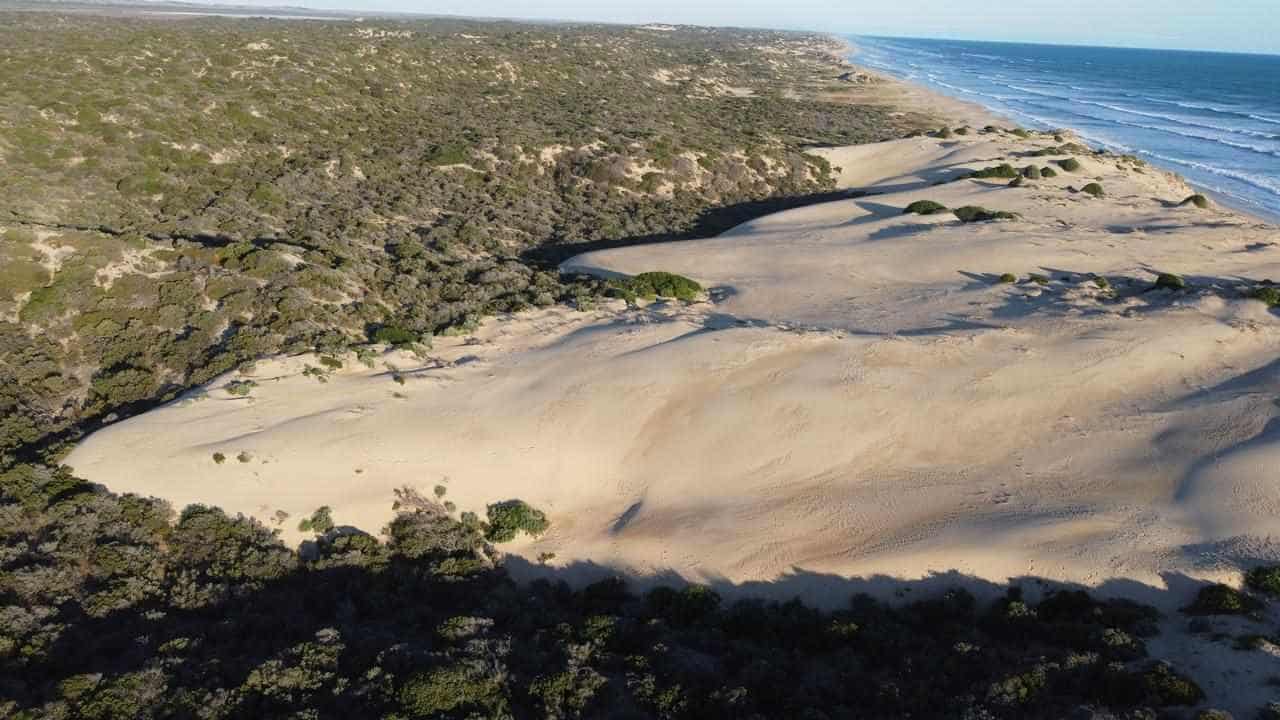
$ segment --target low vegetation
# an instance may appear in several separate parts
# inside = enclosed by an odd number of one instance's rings
[[[1096,198],[1104,196],[1105,193],[1103,187],[1098,183],[1095,182],[1087,184],[1080,191]]]
[[[1074,158],[1068,158],[1057,162],[1057,165],[1062,169],[1069,172],[1075,172],[1080,170],[1082,166],[1079,161]]]
[[[1154,286],[1155,289],[1179,290],[1187,288],[1185,279],[1178,275],[1170,273],[1160,273],[1157,277]]]
[[[1014,213],[1003,211],[994,211],[978,206],[965,206],[953,210],[954,215],[963,222],[967,223],[976,222],[983,222],[995,220],[1016,219],[1018,216]]]
[[[1247,296],[1253,299],[1263,302],[1269,307],[1276,307],[1280,306],[1280,288],[1272,286],[1263,286],[1252,289]]]
[[[703,291],[702,285],[684,276],[662,271],[644,272],[629,278],[608,280],[607,286],[612,294],[632,302],[638,299],[672,298],[689,302],[696,301]]]
[[[519,500],[512,500],[489,505],[487,509],[487,526],[485,534],[487,540],[497,543],[510,542],[521,532],[534,536],[541,535],[549,526],[549,522],[543,512]]]
[[[1263,594],[1274,597],[1280,597],[1280,566],[1260,566],[1249,570],[1245,577],[1245,585],[1250,589]]]
[[[1016,283],[1018,278],[1015,274],[1011,273],[1005,273],[1000,275],[998,279],[999,282],[1009,284]]]
[[[968,173],[964,178],[977,179],[988,179],[992,178],[1007,179],[1013,179],[1020,175],[1019,171],[1010,164],[1004,163],[999,165]]]
[[[1208,585],[1200,589],[1195,599],[1184,611],[1189,614],[1196,615],[1228,615],[1249,613],[1261,608],[1262,603],[1256,599],[1241,591],[1224,584]]]
[[[919,200],[911,203],[904,208],[904,214],[932,215],[947,212],[948,208],[941,204],[931,200]]]
[[[176,515],[161,501],[110,493],[60,471],[29,467],[0,473],[0,512],[22,521],[0,524],[5,563],[0,596],[0,711],[19,720],[59,717],[154,719],[169,717],[625,717],[682,719],[748,717],[1068,718],[1084,704],[1126,718],[1150,717],[1201,701],[1201,688],[1176,668],[1147,659],[1146,642],[1157,630],[1155,609],[1065,589],[1032,603],[1015,586],[985,602],[958,588],[888,605],[850,589],[847,602],[828,612],[795,601],[727,600],[712,586],[657,587],[640,594],[617,578],[573,589],[553,579],[517,584],[508,577],[485,535],[495,527],[537,526],[535,514],[502,503],[487,524],[454,520],[434,499],[403,504],[381,539],[350,529],[319,531],[305,554],[290,551],[263,524],[195,504]]]

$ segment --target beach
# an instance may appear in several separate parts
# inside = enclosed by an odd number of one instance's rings
[[[1280,275],[1276,227],[1227,207],[1181,204],[1196,191],[1177,175],[1120,155],[1061,150],[1082,137],[979,131],[988,123],[1012,127],[992,113],[853,66],[873,79],[849,84],[847,100],[931,111],[968,132],[813,150],[838,169],[839,186],[857,195],[759,218],[713,238],[589,252],[566,261],[561,271],[609,276],[663,270],[689,276],[710,290],[700,302],[603,303],[587,311],[558,306],[492,319],[471,335],[439,339],[422,355],[393,350],[365,365],[352,354],[320,383],[314,355],[265,359],[168,405],[93,433],[65,460],[77,474],[112,489],[219,507],[257,518],[293,545],[308,539],[297,522],[326,505],[337,524],[376,534],[392,517],[396,490],[408,487],[427,496],[438,485],[461,512],[517,497],[548,513],[550,531],[503,546],[526,577],[552,571],[586,580],[617,572],[637,579],[673,577],[759,593],[779,578],[805,575],[880,578],[883,595],[892,596],[895,582],[939,576],[949,583],[1029,578],[1075,584],[1175,610],[1188,583],[1205,580],[1237,584],[1249,563],[1280,560],[1274,471],[1280,464],[1280,315],[1249,295]],[[1228,679],[1258,666],[1227,651],[1193,660],[1223,674],[1205,687],[1223,706],[1259,704],[1263,680]],[[921,200],[1009,212],[1009,219],[964,223],[952,213],[905,214],[904,207]],[[1038,171],[1013,188],[1007,178],[965,179],[963,175],[1004,164]],[[1174,628],[1152,652],[1172,658],[1190,650]],[[817,581],[800,595],[819,606],[837,603]],[[230,382],[256,383],[248,395],[229,392]],[[1160,275],[1176,276],[1183,286],[1156,287]]]

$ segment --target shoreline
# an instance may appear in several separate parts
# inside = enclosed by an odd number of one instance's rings
[[[840,57],[844,64],[870,76],[880,78],[883,82],[910,88],[920,95],[933,97],[939,110],[967,106],[975,108],[1003,123],[1008,123],[1015,127],[1024,127],[1020,122],[1000,113],[998,109],[987,106],[977,101],[961,98],[924,83],[902,78],[883,70],[859,64],[853,57],[859,50],[850,39],[835,35],[829,36],[839,44],[845,54]],[[1162,171],[1176,175],[1199,193],[1204,195],[1214,202],[1266,225],[1280,226],[1280,210],[1270,214],[1266,209],[1250,206],[1223,193],[1204,187],[1189,179],[1180,171],[1157,159],[1149,160],[1144,157],[1144,161]],[[1085,138],[1073,126],[1065,125],[1058,127],[1045,129],[1069,132],[1091,147],[1101,147],[1111,152],[1117,152],[1106,147],[1103,143]],[[1138,148],[1137,152],[1149,155],[1149,151]],[[909,90],[902,90],[907,96],[913,93]]]

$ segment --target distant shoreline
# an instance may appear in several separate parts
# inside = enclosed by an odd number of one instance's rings
[[[950,94],[943,90],[914,80],[903,78],[880,69],[861,64],[853,57],[861,51],[851,39],[832,35],[833,39],[839,42],[846,52],[844,59],[847,64],[867,74],[885,79],[889,83],[894,83],[913,89],[918,96],[936,98],[938,115],[957,104],[979,108],[985,113],[1003,122],[1020,127],[1022,123],[1002,113],[1000,109],[985,104],[979,101]],[[1280,212],[1273,213],[1263,208],[1207,187],[1186,175],[1178,169],[1157,159],[1145,159],[1150,165],[1163,171],[1175,174],[1198,192],[1207,196],[1215,202],[1260,222],[1270,225],[1280,224]],[[1075,134],[1091,146],[1096,147],[1106,145],[1087,138],[1071,125],[1061,125],[1053,128]],[[1146,156],[1151,154],[1151,150],[1139,148]]]

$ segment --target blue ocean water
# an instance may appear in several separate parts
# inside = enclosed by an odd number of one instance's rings
[[[1139,156],[1156,165],[1182,174],[1194,185],[1217,194],[1224,202],[1253,213],[1280,220],[1280,56],[917,39],[852,37],[857,50],[850,60],[957,97],[979,103],[1031,129],[1071,128],[1096,145]]]

